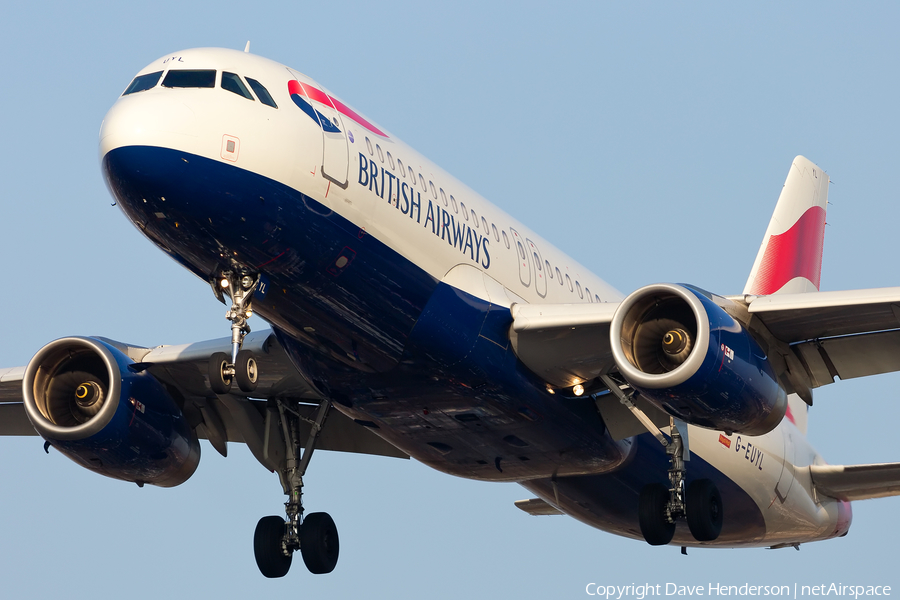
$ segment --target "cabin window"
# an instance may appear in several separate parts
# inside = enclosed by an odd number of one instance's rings
[[[434,199],[437,199],[438,195],[435,187],[432,181],[429,181],[429,187]],[[445,206],[446,204],[446,199],[444,202]]]
[[[585,293],[589,302],[593,303],[593,298],[588,288],[585,287]]]
[[[164,87],[175,88],[211,88],[215,87],[216,70],[170,70],[165,77],[162,84]]]
[[[499,242],[500,238],[498,230],[495,224],[492,223],[491,226],[495,239],[495,241]]]
[[[453,207],[455,213],[458,213],[459,211],[458,205],[456,200],[454,196],[451,194],[450,196],[450,200]]]
[[[471,211],[471,215],[477,229],[478,226],[478,218],[473,208]]]
[[[376,144],[376,149],[379,160],[382,163],[384,163],[384,155],[382,150],[379,144]]]
[[[415,186],[415,174],[411,166],[408,169],[409,175],[413,186],[414,184]]]
[[[400,159],[397,159],[397,162],[399,170],[401,177],[405,178],[406,177],[406,173],[402,162]]]
[[[368,137],[365,138],[367,148],[370,155],[374,157],[374,152],[372,144]]]
[[[565,276],[566,282],[571,293],[572,290],[573,292],[573,286],[572,281],[569,275],[567,273]]]
[[[576,286],[576,287],[579,297],[583,299],[584,297],[583,289],[578,281],[575,282]]]
[[[237,74],[228,72],[223,72],[221,83],[221,88],[248,99],[254,100],[252,95]]]
[[[394,170],[395,166],[394,160],[390,152],[388,150],[387,154],[387,158],[389,163],[392,170]],[[402,168],[401,166],[401,170],[402,172]]]
[[[256,80],[248,77],[246,79],[252,89],[260,100],[260,102],[266,105],[278,109],[277,105],[272,97],[264,86]]]
[[[467,211],[464,203],[460,203],[461,208],[461,211],[464,216],[466,221],[470,220],[469,219],[469,215]]]
[[[551,265],[550,265],[549,261],[545,261],[546,272],[551,280],[553,277],[553,273]]]
[[[490,233],[490,230],[487,222],[485,217],[481,217],[482,227],[486,235]]]
[[[419,178],[419,182],[421,186],[423,191],[427,192],[427,186],[424,179],[423,175],[420,173],[418,177]]]
[[[510,244],[509,239],[505,230],[502,233],[503,240],[506,247],[508,249],[510,248]]]
[[[123,93],[123,96],[147,90],[156,86],[162,74],[162,71],[136,76],[134,79]]]
[[[440,192],[441,198],[443,203],[445,207],[448,206],[448,202],[447,197],[443,189],[441,187]]]

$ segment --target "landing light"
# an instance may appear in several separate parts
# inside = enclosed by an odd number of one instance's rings
[[[576,384],[572,389],[573,393],[575,396],[579,396],[583,395],[585,390],[584,389],[583,385],[579,384]]]
[[[224,278],[220,280],[220,287],[222,287],[224,289],[229,287],[229,283],[227,279],[225,278]]]

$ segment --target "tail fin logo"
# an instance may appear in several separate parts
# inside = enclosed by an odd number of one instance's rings
[[[768,295],[776,292],[794,278],[802,277],[810,281],[818,290],[820,283],[825,221],[825,210],[819,206],[812,206],[797,220],[792,227],[783,233],[769,236],[756,278],[749,293],[756,295]]]

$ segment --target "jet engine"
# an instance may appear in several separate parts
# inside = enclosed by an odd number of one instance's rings
[[[69,337],[57,340],[43,347],[28,364],[23,381],[24,404],[29,418],[38,433],[55,448],[80,465],[106,476],[132,482],[169,487],[181,484],[191,476],[199,463],[200,449],[197,437],[177,404],[158,380],[113,346],[95,338]]]
[[[641,395],[670,414],[688,423],[712,429],[758,435],[771,431],[783,418],[787,406],[786,393],[780,385],[764,351],[741,324],[734,319],[705,292],[692,287],[672,284],[655,284],[636,290],[622,302],[611,322],[611,343],[614,360],[622,376]]]

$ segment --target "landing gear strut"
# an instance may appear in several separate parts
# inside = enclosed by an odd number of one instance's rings
[[[273,400],[277,406],[285,442],[285,467],[278,473],[284,492],[288,497],[285,507],[286,519],[276,516],[263,517],[258,523],[254,537],[254,553],[258,567],[264,576],[274,578],[284,576],[290,567],[293,553],[299,550],[309,571],[315,574],[329,573],[336,567],[339,553],[339,539],[337,529],[331,517],[326,513],[313,513],[303,516],[302,496],[303,478],[312,456],[318,436],[324,424],[332,403],[326,399],[320,403],[314,420],[307,419],[298,412],[296,404],[290,406],[285,400]],[[310,432],[300,454],[300,424],[303,420],[310,425]]]
[[[687,426],[682,422],[670,417],[670,435],[669,440],[644,413],[632,401],[634,391],[623,391],[617,382],[607,375],[600,375],[601,379],[615,396],[631,411],[665,448],[670,464],[668,471],[669,487],[659,483],[648,484],[641,491],[639,503],[639,523],[642,535],[650,545],[667,545],[674,538],[676,519],[685,518],[692,535],[698,541],[712,541],[718,538],[722,528],[723,516],[721,495],[713,482],[708,479],[695,480],[685,488],[685,459],[686,449],[683,436],[687,436]]]
[[[250,393],[256,389],[259,375],[256,359],[249,350],[241,350],[244,338],[251,330],[247,322],[252,314],[251,302],[253,293],[257,285],[258,277],[247,275],[239,276],[230,271],[222,274],[213,284],[217,296],[224,301],[224,293],[230,297],[232,305],[225,315],[232,324],[232,351],[230,356],[223,352],[214,353],[210,358],[209,369],[210,388],[217,394],[228,394],[235,380],[243,392]]]

